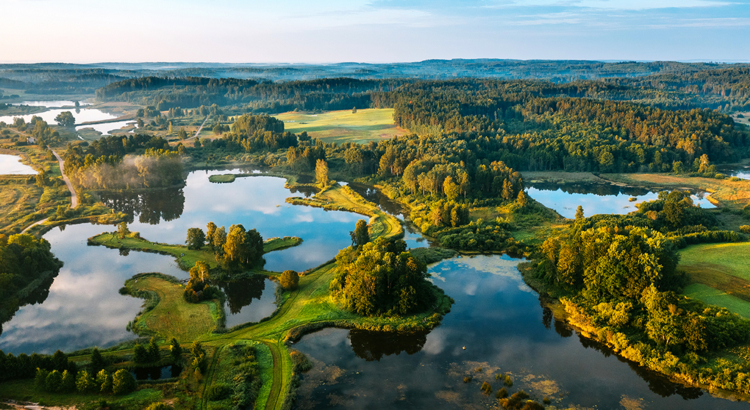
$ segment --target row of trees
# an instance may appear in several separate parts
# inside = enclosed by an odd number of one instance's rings
[[[60,372],[56,370],[49,371],[39,368],[34,377],[35,386],[40,390],[52,393],[71,393],[76,392],[84,394],[96,393],[120,395],[128,394],[136,389],[137,383],[135,379],[128,370],[120,369],[111,374],[105,370],[99,371],[95,376],[84,370],[79,371],[77,375],[67,370]]]

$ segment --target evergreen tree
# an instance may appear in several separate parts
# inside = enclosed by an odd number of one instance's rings
[[[148,350],[148,356],[151,362],[158,362],[160,359],[160,352],[159,348],[156,343],[155,338],[152,337],[150,340]]]
[[[170,349],[171,355],[173,362],[179,362],[182,358],[182,349],[178,341],[174,338],[172,338],[170,342]]]

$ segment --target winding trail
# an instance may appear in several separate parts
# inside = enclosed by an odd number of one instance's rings
[[[208,114],[199,128],[193,136],[187,139],[188,140],[198,137],[202,130],[209,117],[209,115]]]
[[[71,182],[64,172],[64,160],[60,157],[56,151],[51,150],[57,159],[59,164],[60,171],[63,179],[71,193],[71,209],[77,208],[78,203],[77,194],[74,189]],[[36,222],[24,229],[21,233],[25,233],[35,226],[40,225],[48,221],[49,217],[44,219]]]

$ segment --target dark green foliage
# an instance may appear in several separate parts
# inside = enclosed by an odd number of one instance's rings
[[[162,402],[157,402],[149,405],[146,409],[147,410],[170,410],[173,408],[168,405]]]
[[[284,290],[295,290],[298,286],[299,280],[299,276],[297,272],[292,270],[287,270],[281,273],[280,280],[280,284]]]
[[[136,344],[133,350],[134,354],[133,355],[133,361],[140,364],[149,363],[150,361],[149,353],[146,348],[139,344]]]
[[[63,264],[52,254],[50,244],[45,239],[23,234],[7,236],[0,234],[0,265],[3,269],[0,273],[0,325],[11,319],[17,310],[22,306],[33,303],[41,303],[47,298],[48,290]],[[66,370],[60,367],[59,371]]]
[[[340,251],[336,258],[339,269],[330,286],[331,292],[340,299],[346,309],[359,314],[368,316],[381,315],[405,315],[416,312],[427,307],[433,302],[434,296],[426,279],[427,275],[426,266],[405,252],[406,245],[402,240],[390,241],[383,238],[379,238],[358,248],[350,247]]]
[[[147,353],[149,361],[154,362],[158,362],[160,359],[160,352],[159,348],[156,343],[155,339],[152,337],[150,340],[148,349]]]
[[[358,220],[354,231],[349,233],[352,239],[352,246],[361,246],[370,241],[369,232],[366,220]]]
[[[137,385],[136,381],[129,371],[121,369],[116,371],[112,377],[112,393],[116,395],[122,395],[130,393],[136,389]]]
[[[105,368],[106,364],[102,356],[97,347],[94,347],[91,356],[91,362],[89,366],[90,371],[94,374],[98,373],[101,370]]]
[[[174,362],[179,362],[182,358],[182,348],[179,343],[175,338],[172,338],[170,342],[170,354],[173,361]]]
[[[55,121],[62,127],[70,128],[75,125],[75,119],[70,111],[63,111],[55,117]]]
[[[247,230],[240,224],[231,226],[223,247],[223,252],[220,258],[223,267],[229,270],[236,270],[244,268],[250,268],[258,264],[262,261],[263,251],[263,240],[260,234],[255,229]]]
[[[198,261],[194,267],[189,270],[190,278],[188,282],[185,286],[184,295],[185,300],[192,303],[197,303],[204,300],[209,300],[217,298],[220,298],[221,292],[216,286],[210,286],[211,274],[209,265],[202,261]]]
[[[198,250],[203,247],[206,240],[206,236],[202,229],[198,228],[189,228],[187,232],[187,236],[186,243],[189,249],[194,250]]]
[[[217,401],[222,400],[230,396],[232,392],[232,389],[228,384],[218,383],[211,386],[208,391],[208,396],[209,400],[213,401]]]
[[[45,391],[53,393],[61,392],[62,388],[62,374],[57,370],[52,370],[47,376],[45,380]]]
[[[497,391],[495,395],[496,398],[500,399],[508,397],[508,392],[506,388],[504,387],[498,390]]]
[[[308,371],[313,368],[313,363],[308,358],[305,354],[295,350],[290,350],[290,356],[292,360],[295,373],[303,373]]]
[[[61,386],[59,391],[65,393],[73,393],[76,389],[76,382],[75,377],[73,373],[66,370],[62,374]]]

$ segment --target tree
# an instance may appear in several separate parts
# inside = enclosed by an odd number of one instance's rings
[[[213,250],[214,248],[213,237],[216,231],[217,227],[214,222],[210,222],[207,224],[206,237],[206,241],[208,246]]]
[[[57,122],[59,126],[67,128],[72,128],[75,124],[75,119],[70,111],[64,111],[59,114],[55,117],[55,121]]]
[[[49,376],[49,371],[45,369],[41,368],[37,368],[35,377],[34,382],[35,387],[39,390],[43,390],[42,391],[46,389],[46,381],[48,374]]]
[[[194,250],[198,250],[202,248],[205,244],[206,236],[202,229],[198,228],[189,228],[187,232],[187,236],[186,243],[188,245],[188,249]]]
[[[315,171],[317,183],[322,187],[327,187],[329,179],[328,178],[328,166],[325,160],[321,159],[317,159],[316,164]]]
[[[525,208],[527,204],[527,197],[523,190],[520,190],[518,194],[516,201],[516,202],[521,208]]]
[[[578,223],[578,221],[582,221],[584,218],[584,210],[582,206],[580,205],[579,205],[576,210],[575,219]]]
[[[136,382],[130,372],[124,369],[121,369],[114,373],[112,380],[112,390],[113,394],[117,395],[121,395],[129,393],[136,389]]]
[[[147,350],[142,345],[138,344],[136,344],[133,350],[134,354],[133,357],[133,361],[136,363],[148,363],[149,361],[149,356]]]
[[[350,233],[352,240],[353,245],[359,247],[370,241],[368,226],[366,220],[358,220],[354,231]]]
[[[104,386],[106,384],[107,380],[110,376],[106,370],[103,369],[96,374],[95,383],[95,389],[101,392],[111,392],[111,381],[110,379],[109,389],[105,391]]]
[[[174,362],[177,362],[181,360],[182,356],[182,349],[178,341],[174,338],[172,338],[170,342],[170,350],[171,356]]]
[[[160,352],[159,348],[156,343],[155,338],[152,337],[150,340],[148,350],[148,356],[151,362],[158,362],[160,359]]]
[[[180,130],[178,132],[178,139],[183,140],[187,138],[187,132],[183,129],[185,128],[180,128]]]
[[[65,370],[62,374],[62,378],[60,391],[66,393],[71,393],[75,391],[76,387],[76,383],[75,378],[72,372]]]
[[[460,187],[454,183],[452,177],[448,176],[444,181],[443,190],[448,199],[452,201],[459,197],[460,191]]]
[[[92,352],[91,358],[90,369],[94,374],[103,369],[106,365],[102,356],[100,352],[96,346]]]
[[[230,268],[249,267],[259,262],[263,254],[263,240],[259,233],[254,228],[248,231],[240,224],[230,226],[230,230],[223,248],[223,255],[226,267]]]
[[[287,270],[282,273],[280,279],[280,283],[283,289],[288,290],[295,290],[298,286],[299,280],[299,276],[297,272],[293,270]]]
[[[172,135],[173,133],[173,128],[171,120],[169,123],[168,130],[168,135]]]
[[[90,373],[85,370],[82,370],[78,372],[76,383],[76,390],[80,393],[87,393],[92,392],[96,390],[96,384]]]
[[[118,226],[118,235],[120,239],[123,239],[130,234],[130,232],[127,226],[127,223],[123,221],[124,222],[119,223]]]
[[[58,370],[54,370],[48,374],[45,381],[45,390],[52,393],[61,391],[62,385],[62,375]]]
[[[212,244],[215,251],[218,249],[223,250],[227,237],[226,231],[223,226],[219,228],[215,228],[214,232],[212,236]]]

